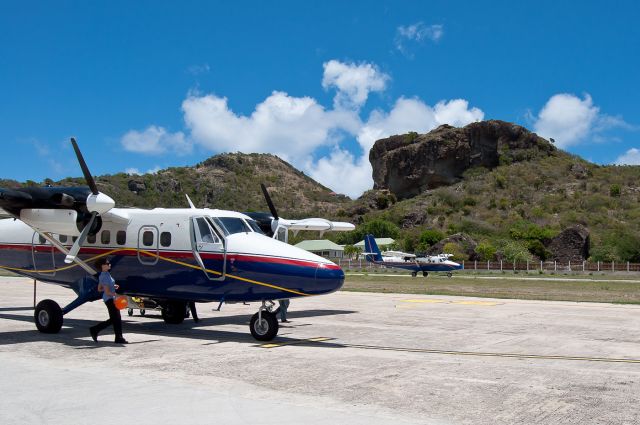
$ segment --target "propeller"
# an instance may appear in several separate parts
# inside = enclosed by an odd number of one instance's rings
[[[115,201],[108,196],[98,191],[95,180],[90,172],[76,141],[75,138],[71,138],[71,142],[86,181],[90,189],[91,193],[86,200],[86,208],[91,213],[91,217],[78,238],[74,243],[64,261],[68,264],[76,260],[77,255],[86,238],[91,230],[98,215],[105,213],[115,206]]]
[[[276,209],[269,194],[265,185],[261,183],[261,188],[266,201],[268,205],[270,211],[273,217],[271,224],[271,229],[274,234],[276,233],[279,226],[279,222],[280,218],[279,217]]]
[[[279,220],[279,217],[276,209],[273,203],[265,185],[261,183],[261,188],[271,213],[274,219],[275,220]]]

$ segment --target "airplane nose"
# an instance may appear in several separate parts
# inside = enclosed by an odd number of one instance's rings
[[[337,264],[326,264],[322,263],[317,266],[315,280],[316,278],[316,286],[321,293],[330,293],[338,290],[344,285],[344,272]]]

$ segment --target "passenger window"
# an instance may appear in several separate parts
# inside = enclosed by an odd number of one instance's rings
[[[126,242],[126,232],[121,230],[122,231],[118,231],[116,235],[116,241],[118,245],[124,245]]]
[[[39,242],[40,244],[44,244],[46,243],[46,239],[41,235],[39,235]]]
[[[87,242],[93,244],[96,242],[96,235],[94,234],[89,234],[87,238]]]
[[[103,230],[101,234],[101,243],[104,244],[109,244],[110,242],[110,231],[106,230]]]
[[[145,231],[143,234],[143,239],[142,237],[143,243],[143,245],[148,246],[152,246],[154,242],[154,233],[151,231]]]
[[[166,247],[170,246],[171,244],[171,233],[169,232],[162,232],[160,236],[160,242],[161,246]]]
[[[66,243],[67,241],[67,236],[65,235],[59,235],[59,241],[62,243]]]

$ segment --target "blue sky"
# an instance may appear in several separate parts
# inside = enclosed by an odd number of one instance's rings
[[[499,119],[515,122],[554,140],[560,147],[597,163],[640,164],[640,112],[636,102],[640,92],[640,7],[630,1],[602,2],[512,1],[472,2],[421,1],[225,2],[96,1],[34,2],[2,2],[0,17],[0,142],[4,148],[1,177],[38,180],[81,175],[67,138],[76,136],[93,173],[150,172],[171,166],[192,165],[216,153],[231,151],[276,153],[330,188],[354,197],[373,186],[367,151],[377,138],[410,131],[425,132],[443,123],[462,125],[481,119]]]

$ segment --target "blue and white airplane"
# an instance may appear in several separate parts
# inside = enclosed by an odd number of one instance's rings
[[[260,217],[260,222],[243,213],[214,209],[196,209],[189,199],[190,208],[164,209],[115,208],[115,202],[99,190],[73,138],[74,149],[89,187],[34,187],[15,189],[0,189],[0,216],[8,217],[0,221],[0,268],[41,281],[56,284],[73,290],[78,297],[63,309],[53,300],[40,300],[35,309],[34,317],[37,328],[43,333],[58,333],[62,327],[64,315],[87,302],[100,299],[93,262],[101,257],[109,256],[113,265],[111,273],[119,285],[118,293],[150,300],[159,306],[166,323],[178,324],[183,321],[187,302],[259,302],[260,307],[250,320],[250,333],[258,340],[272,340],[278,333],[278,323],[274,310],[275,300],[326,294],[336,291],[344,284],[344,272],[335,263],[279,240],[278,236],[285,239],[289,230],[346,231],[355,229],[352,224],[318,219],[288,220],[279,217],[265,187],[263,191],[273,218],[267,216],[273,237],[267,236],[259,226],[265,224],[265,217]]]
[[[364,254],[367,261],[387,267],[410,270],[413,277],[416,277],[418,272],[422,272],[425,277],[431,272],[446,272],[450,278],[452,275],[452,271],[462,269],[462,265],[450,260],[451,254],[440,254],[435,256],[419,257],[415,255],[397,251],[389,251],[381,252],[377,244],[373,235],[367,234],[364,239],[366,252]]]

